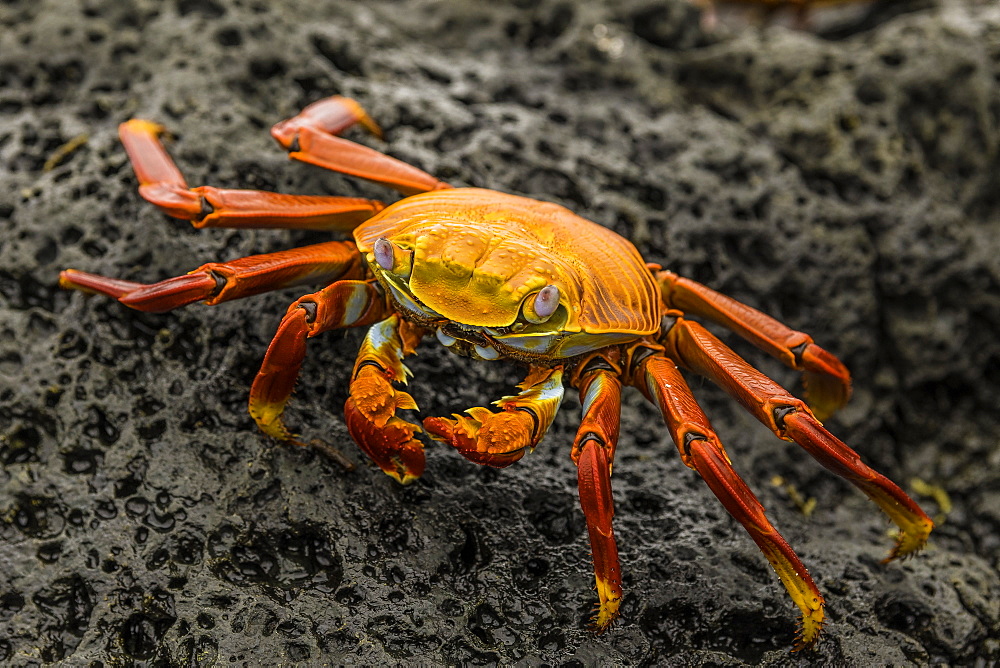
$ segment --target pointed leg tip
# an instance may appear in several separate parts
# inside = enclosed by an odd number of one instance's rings
[[[160,136],[166,132],[166,128],[161,124],[151,121],[137,118],[133,118],[124,122],[119,125],[119,130],[120,134],[147,134],[153,136]]]
[[[896,543],[890,552],[880,563],[887,564],[898,559],[906,559],[916,555],[923,550],[926,546],[930,529],[929,527],[926,533],[914,536],[910,536],[906,534],[899,536]]]
[[[610,630],[619,618],[620,614],[620,598],[615,598],[604,601],[598,606],[596,614],[592,617],[590,628],[593,634],[600,635]]]
[[[73,269],[67,269],[60,272],[58,283],[59,288],[66,290],[75,290],[91,294],[95,291],[84,289],[77,277],[84,273]]]
[[[421,477],[408,472],[402,472],[394,470],[390,470],[382,469],[387,475],[395,480],[402,485],[409,485],[417,481]]]
[[[800,623],[797,635],[791,651],[794,653],[813,650],[817,647],[818,642],[821,638],[825,622],[824,612],[822,607],[804,615]]]

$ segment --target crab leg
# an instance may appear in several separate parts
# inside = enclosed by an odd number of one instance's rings
[[[934,523],[907,494],[891,481],[863,463],[857,453],[826,430],[803,402],[790,394],[781,386],[751,366],[700,325],[683,319],[677,315],[675,323],[660,341],[668,347],[668,354],[688,368],[715,381],[780,438],[796,442],[828,470],[845,478],[861,490],[886,513],[899,529],[895,545],[885,561],[913,553],[923,547]]]
[[[394,314],[373,325],[369,330],[359,352],[353,371],[349,397],[345,405],[346,424],[354,440],[375,462],[383,471],[404,485],[412,482],[422,475],[425,463],[423,446],[413,435],[421,431],[420,427],[397,416],[397,410],[417,410],[417,405],[409,393],[393,388],[393,382],[405,383],[410,372],[402,363],[404,357],[414,352],[425,331]]]
[[[610,478],[613,459],[619,433],[621,384],[615,371],[601,367],[582,372],[572,383],[580,389],[583,416],[573,447],[571,457],[578,466],[578,485],[581,504],[587,523],[594,564],[596,587],[599,597],[599,605],[593,620],[594,628],[602,632],[617,618],[622,595],[621,572],[612,522],[614,512]]]
[[[357,121],[381,138],[381,131],[357,102],[348,98],[333,96],[310,104],[294,117],[280,122],[272,127],[271,134],[289,153],[290,158],[392,187],[405,195],[452,187],[418,168],[363,145],[335,136]]]
[[[698,283],[669,271],[661,271],[656,274],[664,301],[668,307],[708,318],[728,328],[791,368],[802,371],[809,404],[820,419],[825,419],[848,402],[851,391],[849,371],[839,359],[813,342],[809,335],[792,329],[764,313]]]
[[[821,633],[824,617],[824,599],[797,555],[766,517],[764,507],[736,472],[710,424],[674,363],[661,354],[652,355],[641,362],[632,380],[648,399],[659,407],[684,463],[699,473],[730,514],[742,524],[774,569],[802,614],[802,627],[795,649],[802,649],[813,644]]]
[[[485,407],[474,407],[467,410],[468,416],[453,414],[454,419],[431,416],[423,420],[423,426],[433,438],[449,443],[470,461],[498,468],[506,467],[522,457],[526,449],[533,449],[541,439],[553,421],[563,396],[562,367],[540,367],[534,366],[519,387],[522,391],[518,395],[505,397],[493,403],[502,409],[498,414]]]
[[[354,242],[333,241],[279,252],[250,256],[223,263],[207,263],[187,274],[151,284],[141,284],[68,269],[60,273],[60,286],[109,296],[130,307],[141,311],[162,312],[200,301],[210,305],[305,283],[326,283],[343,278],[364,278],[362,261]]]
[[[164,127],[151,121],[133,119],[119,125],[119,134],[140,183],[139,192],[142,197],[173,217],[191,221],[196,228],[213,227],[244,228],[284,228],[349,231],[385,207],[380,201],[358,198],[288,195],[265,191],[224,189],[207,186],[189,188],[183,176],[162,145],[160,137],[165,131]]]
[[[386,302],[381,290],[369,281],[344,280],[335,283],[315,293],[301,297],[288,308],[268,348],[261,367],[251,387],[249,402],[249,412],[261,430],[272,437],[299,445],[282,421],[282,415],[290,397],[306,352],[306,340],[328,330],[372,324],[386,316]]]

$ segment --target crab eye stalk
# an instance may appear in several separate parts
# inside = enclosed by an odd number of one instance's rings
[[[380,237],[375,242],[373,248],[374,259],[380,268],[404,278],[409,278],[412,267],[412,251],[401,248],[384,237]]]
[[[560,292],[557,286],[550,284],[541,289],[535,296],[533,300],[526,301],[523,311],[525,319],[532,323],[537,324],[547,321],[555,312],[559,305]]]

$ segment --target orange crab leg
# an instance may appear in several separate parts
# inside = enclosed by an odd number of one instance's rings
[[[341,278],[358,279],[365,277],[361,258],[353,242],[334,241],[279,252],[250,256],[223,263],[208,263],[185,275],[171,278],[152,284],[139,284],[68,269],[60,273],[60,287],[107,295],[130,307],[141,311],[162,312],[200,301],[210,305],[305,283],[327,283]]]
[[[485,407],[474,407],[466,410],[468,416],[453,414],[454,419],[432,416],[424,419],[423,426],[433,438],[447,442],[454,447],[466,458],[473,462],[499,468],[505,467],[519,460],[527,449],[534,449],[553,421],[563,396],[562,367],[531,367],[529,374],[518,387],[522,390],[519,394],[503,398],[493,403],[502,409],[498,414]]]
[[[632,380],[651,402],[658,405],[684,463],[699,473],[730,514],[741,523],[768,560],[802,613],[802,627],[795,649],[803,649],[813,644],[821,633],[824,617],[824,599],[796,553],[767,519],[763,506],[736,472],[710,424],[674,363],[661,354],[652,355],[641,362]]]
[[[396,416],[398,410],[417,410],[417,405],[409,394],[393,387],[394,382],[405,383],[410,371],[401,363],[405,356],[413,353],[425,331],[394,314],[370,328],[358,354],[350,386],[350,395],[345,405],[346,424],[354,440],[375,462],[383,471],[403,484],[411,483],[422,475],[425,463],[423,446],[413,435],[421,431],[420,427]]]
[[[792,329],[762,312],[696,282],[669,271],[661,271],[656,274],[664,301],[668,307],[708,318],[728,328],[793,369],[802,371],[809,404],[820,419],[825,419],[847,402],[851,394],[850,375],[846,367],[838,358],[814,343],[809,335]]]
[[[215,227],[242,228],[284,228],[349,231],[384,208],[380,201],[357,198],[289,195],[265,191],[224,189],[207,186],[189,188],[183,176],[160,142],[165,127],[151,121],[133,119],[120,125],[119,134],[140,183],[139,194],[170,216],[191,221],[196,228]]]
[[[300,445],[282,422],[282,415],[290,397],[306,352],[306,340],[328,330],[372,324],[385,317],[387,308],[383,292],[370,281],[343,280],[335,283],[315,293],[301,297],[288,308],[268,348],[261,367],[252,384],[249,401],[249,412],[262,431],[275,438]]]
[[[452,187],[420,169],[365,146],[336,136],[355,122],[359,122],[380,137],[380,130],[356,101],[338,95],[320,100],[308,106],[297,115],[274,125],[270,133],[289,153],[290,158],[388,186],[406,195]]]
[[[886,513],[899,529],[895,545],[885,561],[913,553],[923,547],[934,523],[913,500],[894,483],[863,463],[857,453],[826,430],[802,401],[793,396],[778,384],[751,366],[701,326],[678,317],[661,342],[668,346],[668,354],[688,368],[711,379],[722,387],[760,421],[781,438],[796,442],[828,470],[847,479],[862,491]]]
[[[616,370],[595,368],[584,372],[572,382],[580,391],[583,415],[573,447],[571,456],[578,467],[578,485],[581,504],[587,523],[594,564],[596,586],[600,604],[593,619],[594,628],[602,632],[617,618],[622,594],[621,571],[612,523],[614,513],[610,478],[614,454],[619,434],[621,385]]]

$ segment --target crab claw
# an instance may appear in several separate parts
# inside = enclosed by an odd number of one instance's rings
[[[485,408],[478,407],[467,410],[470,417],[455,414],[455,419],[431,417],[425,419],[423,425],[432,438],[446,442],[456,448],[461,455],[473,462],[497,468],[506,467],[520,459],[528,447],[533,447],[533,431],[537,420],[529,411],[513,409],[498,413],[494,413]]]
[[[498,468],[505,467],[520,459],[527,449],[533,449],[544,435],[554,418],[563,396],[562,367],[545,368],[533,367],[523,382],[518,387],[522,390],[518,395],[505,397],[493,403],[502,409],[497,414],[484,407],[469,408],[466,412],[468,416],[455,414],[453,419],[437,417],[426,418],[422,425],[433,438],[449,443],[470,461]]]
[[[373,364],[361,368],[351,387],[351,394],[345,405],[346,424],[353,439],[384,472],[403,484],[409,484],[421,476],[426,466],[422,443],[413,437],[421,428],[395,416],[397,410],[416,410],[417,405],[408,393],[395,389],[379,368]]]

